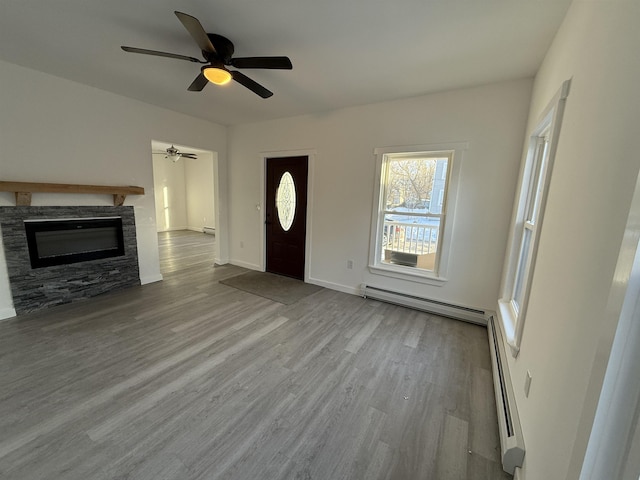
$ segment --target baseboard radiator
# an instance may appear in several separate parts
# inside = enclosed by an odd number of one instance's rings
[[[379,288],[368,285],[365,285],[362,293],[365,298],[370,298],[435,314],[482,325],[487,325],[487,315],[485,311],[434,300]]]
[[[501,457],[503,470],[513,475],[516,468],[522,466],[525,453],[525,448],[514,396],[513,388],[508,371],[507,358],[500,328],[495,323],[495,317],[490,317],[487,326],[492,364],[497,413],[501,447]]]

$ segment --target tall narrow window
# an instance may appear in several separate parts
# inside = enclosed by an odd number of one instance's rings
[[[447,225],[451,208],[449,194],[456,148],[448,150],[394,151],[377,150],[379,182],[372,225],[372,238],[370,268],[373,272],[402,278],[404,274],[414,278],[442,280],[445,264],[442,253],[450,240],[447,235]]]
[[[546,200],[565,101],[568,95],[570,82],[565,81],[561,90],[547,108],[530,137],[529,146],[522,173],[511,235],[511,243],[506,265],[502,299],[498,303],[498,314],[504,328],[506,337],[514,355],[518,353],[535,266],[540,232]]]
[[[526,292],[528,292],[529,274],[533,257],[533,248],[538,235],[539,225],[540,204],[542,200],[542,195],[546,188],[545,181],[545,171],[548,165],[548,128],[541,136],[532,138],[532,146],[533,150],[530,181],[527,186],[524,220],[521,223],[519,234],[520,238],[519,252],[511,297],[512,309],[516,315],[522,311]]]

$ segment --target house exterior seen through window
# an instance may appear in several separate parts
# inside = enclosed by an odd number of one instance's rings
[[[444,180],[441,172],[446,172],[449,159],[447,156],[422,156],[388,155],[384,167],[383,200],[381,241],[383,246],[379,262],[433,271],[436,271],[436,262],[442,224],[444,219],[444,213],[442,200],[446,186],[446,173]]]

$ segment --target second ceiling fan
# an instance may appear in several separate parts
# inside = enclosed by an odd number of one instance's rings
[[[189,91],[200,91],[210,82],[220,85],[226,84],[232,79],[244,86],[263,98],[271,97],[273,93],[241,72],[228,70],[228,66],[238,68],[281,69],[292,70],[291,60],[285,56],[250,57],[232,58],[234,51],[234,46],[231,41],[220,35],[206,33],[198,19],[190,15],[175,10],[175,14],[193,38],[200,48],[205,61],[192,57],[165,52],[125,46],[120,47],[126,52],[158,56],[179,59],[202,64],[201,71],[188,88]]]
[[[172,145],[163,151],[152,152],[153,154],[162,155],[167,159],[171,159],[175,163],[181,158],[193,159],[197,159],[197,155],[194,153],[190,153],[182,152],[178,149]]]

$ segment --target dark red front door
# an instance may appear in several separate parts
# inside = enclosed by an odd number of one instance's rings
[[[268,158],[266,165],[266,207],[265,216],[266,238],[266,271],[304,280],[305,258],[306,224],[308,156],[296,157]]]

